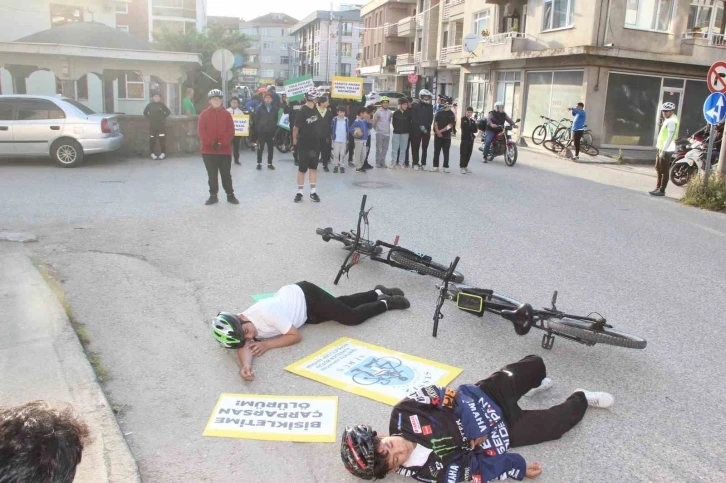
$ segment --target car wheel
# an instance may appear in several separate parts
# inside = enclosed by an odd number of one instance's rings
[[[62,167],[69,168],[76,167],[83,163],[84,157],[82,146],[75,140],[68,138],[56,140],[53,144],[50,151],[51,157],[56,163]]]

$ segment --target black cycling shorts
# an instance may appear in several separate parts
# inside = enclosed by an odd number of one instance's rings
[[[304,173],[308,171],[308,169],[317,170],[320,154],[319,146],[315,145],[307,145],[298,143],[297,147],[298,163],[298,172]]]

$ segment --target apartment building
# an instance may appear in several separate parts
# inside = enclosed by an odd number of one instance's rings
[[[357,68],[361,43],[361,24],[360,9],[341,11],[315,11],[289,29],[289,34],[294,37],[292,77],[308,74],[312,74],[314,82],[320,85],[328,85],[334,75],[349,76],[354,75]]]
[[[398,21],[410,17],[414,14],[417,0],[372,0],[361,8],[361,16],[363,24],[361,56],[359,74],[373,79],[372,90],[387,90],[404,91],[407,72],[396,72],[396,64],[399,56],[413,59],[415,39],[398,35]]]
[[[652,149],[658,129],[659,105],[669,101],[676,104],[681,123],[681,133],[692,132],[705,124],[700,107],[709,93],[705,80],[708,67],[725,56],[723,0],[593,0],[588,2],[571,0],[443,0],[441,33],[438,40],[440,69],[461,69],[460,84],[452,83],[461,106],[472,105],[477,112],[488,112],[496,100],[503,101],[512,118],[522,117],[521,134],[528,137],[543,115],[558,119],[568,116],[567,107],[582,101],[588,113],[588,127],[592,129],[596,142],[606,147]],[[474,48],[467,53],[466,43]]]
[[[284,13],[271,13],[240,24],[241,31],[249,38],[251,45],[247,50],[240,73],[240,84],[253,88],[263,85],[280,85],[285,80],[291,77],[291,65],[294,57],[293,46],[295,38],[287,32],[293,26],[298,23],[298,20]]]
[[[202,30],[207,26],[206,0],[105,0],[116,11],[116,27],[134,36],[152,42],[154,32],[164,29],[181,32],[187,32],[191,29]]]

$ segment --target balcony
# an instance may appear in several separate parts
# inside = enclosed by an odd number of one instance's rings
[[[714,33],[707,31],[688,31],[682,35],[681,54],[692,56],[695,64],[707,66],[724,59],[724,50],[726,47],[726,39],[724,34]]]
[[[419,30],[423,30],[424,26],[424,14],[419,14],[415,16],[416,22],[416,29]],[[437,7],[433,7],[431,11],[432,13],[435,12],[436,8]]]
[[[388,23],[384,25],[384,33],[385,37],[397,37],[398,35],[398,24],[396,23]]]
[[[453,54],[457,54],[462,52],[462,45],[453,46],[447,47],[441,49],[438,61],[440,67],[445,67],[449,65],[449,59]]]
[[[458,16],[464,14],[465,6],[465,0],[449,0],[443,5],[442,20],[447,21],[452,17]]]
[[[398,37],[415,37],[416,31],[416,20],[414,16],[401,19],[397,24]]]
[[[396,56],[396,65],[407,64],[414,64],[415,62],[415,57],[414,55],[410,53],[405,53],[407,54],[400,54]]]

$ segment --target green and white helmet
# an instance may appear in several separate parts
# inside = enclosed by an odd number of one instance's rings
[[[215,318],[211,325],[212,333],[216,340],[225,348],[235,349],[243,347],[245,343],[244,333],[242,329],[242,322],[237,315],[226,312],[220,312]]]

